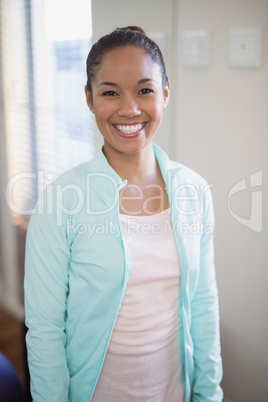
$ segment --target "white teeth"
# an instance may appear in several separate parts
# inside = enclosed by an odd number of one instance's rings
[[[143,128],[144,124],[143,124],[139,123],[141,124],[131,125],[116,125],[115,127],[120,131],[127,134],[132,134],[136,132],[137,132]]]

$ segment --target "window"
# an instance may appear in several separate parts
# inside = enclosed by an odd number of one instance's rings
[[[84,86],[86,82],[85,62],[91,43],[91,7],[90,0],[2,0],[2,33],[1,49],[3,66],[4,97],[9,177],[12,178],[8,192],[11,211],[16,215],[29,215],[43,186],[52,181],[62,172],[92,157],[94,152],[92,117],[87,107],[84,92]]]
[[[4,117],[0,123],[1,128],[0,147],[1,161],[0,192],[1,196],[0,221],[0,299],[19,317],[23,317],[23,271],[25,230],[28,222],[24,217],[29,217],[39,194],[47,184],[51,182],[64,171],[92,157],[94,153],[93,120],[86,103],[84,92],[86,80],[86,58],[91,45],[91,0],[0,0],[0,116]],[[5,189],[7,197],[7,204],[5,200]]]

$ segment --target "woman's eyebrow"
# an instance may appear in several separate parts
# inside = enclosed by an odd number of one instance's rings
[[[99,87],[103,85],[111,86],[115,86],[118,87],[118,84],[111,82],[102,82],[96,87]]]
[[[156,83],[157,82],[153,79],[149,78],[146,78],[142,79],[138,81],[138,85],[143,84],[147,82],[148,82],[152,81]]]
[[[102,82],[96,87],[99,87],[103,85],[110,86],[118,87],[120,86],[116,83],[112,82]],[[138,85],[146,83],[151,81],[156,83],[157,82],[153,79],[149,78],[146,78],[142,79],[138,81]]]

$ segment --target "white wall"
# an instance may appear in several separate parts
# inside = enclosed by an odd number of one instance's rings
[[[267,261],[267,189],[268,73],[268,0],[179,0],[178,15],[179,34],[178,38],[179,56],[178,77],[172,88],[176,91],[178,135],[176,137],[176,158],[201,173],[213,187],[212,191],[214,199],[216,222],[215,244],[217,276],[220,296],[221,318],[222,350],[224,366],[223,388],[227,399],[233,402],[263,402],[268,400],[268,330],[267,297],[268,270]],[[232,69],[228,66],[228,36],[230,28],[262,28],[262,57],[261,66],[258,70]],[[181,45],[180,36],[183,30],[210,30],[212,37],[211,67],[203,71],[188,71],[183,68],[181,62]],[[263,185],[255,188],[263,193],[263,231],[258,233],[244,226],[231,216],[227,203],[229,191],[236,183],[245,178],[248,187],[231,198],[230,205],[234,213],[250,219],[251,197],[249,175],[261,170],[263,174]]]
[[[217,276],[220,296],[222,347],[224,374],[223,386],[227,402],[267,402],[268,388],[268,323],[266,290],[268,281],[267,252],[267,189],[268,73],[268,0],[262,0],[136,0],[92,0],[93,35],[95,39],[119,26],[133,24],[142,26],[146,32],[163,32],[166,36],[166,45],[164,51],[168,72],[171,78],[171,102],[167,109],[163,127],[156,140],[170,155],[203,175],[212,186],[215,207],[216,223],[215,243]],[[263,29],[262,62],[258,70],[231,70],[228,65],[228,34],[230,28],[256,28]],[[187,71],[181,67],[181,46],[180,35],[183,30],[208,29],[212,35],[212,55],[210,68],[203,71]],[[249,219],[251,206],[251,194],[249,186],[249,176],[259,170],[263,171],[263,185],[255,188],[263,192],[263,230],[258,233],[244,226],[232,217],[228,209],[228,193],[235,184],[245,178],[248,188],[234,195],[230,204],[233,212]]]

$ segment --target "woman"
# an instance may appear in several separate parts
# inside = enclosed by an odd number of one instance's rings
[[[210,192],[204,180],[185,166],[171,161],[161,149],[152,143],[160,125],[164,109],[168,104],[170,88],[162,55],[157,45],[138,27],[120,28],[103,37],[92,47],[87,60],[86,100],[104,139],[103,149],[94,159],[63,174],[43,194],[31,219],[27,237],[25,285],[25,299],[28,357],[33,401],[95,401],[153,401],[162,402],[189,401],[192,395],[194,401],[222,401],[222,392],[219,385],[222,373],[220,350],[218,301],[213,260],[213,210]]]

